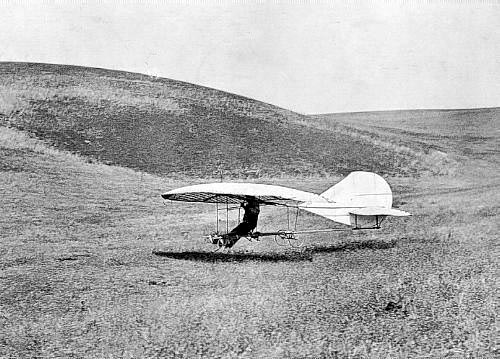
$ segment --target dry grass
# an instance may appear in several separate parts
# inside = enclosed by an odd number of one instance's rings
[[[126,357],[318,358],[376,358],[461,357],[490,358],[497,356],[498,264],[499,182],[495,167],[461,168],[454,177],[391,178],[398,202],[415,217],[392,222],[381,232],[357,232],[332,236],[309,236],[303,252],[282,248],[267,240],[254,243],[240,242],[233,252],[213,255],[198,237],[213,227],[213,207],[187,204],[161,205],[160,192],[200,180],[185,178],[169,179],[100,164],[51,148],[14,130],[0,128],[0,180],[2,211],[0,218],[0,357]],[[320,192],[331,185],[331,179],[317,178],[285,178],[271,180],[293,187]],[[283,213],[265,208],[259,225],[262,230],[283,227]],[[325,226],[321,219],[299,217],[301,226]]]

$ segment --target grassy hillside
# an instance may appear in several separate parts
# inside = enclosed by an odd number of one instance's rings
[[[374,170],[388,174],[414,174],[428,167],[415,153],[389,148],[366,140],[349,131],[327,131],[303,125],[306,117],[268,104],[216,90],[177,81],[124,72],[71,66],[21,63],[0,63],[0,124],[27,131],[60,148],[102,161],[158,174],[184,174],[202,176],[216,176],[221,169],[228,176],[238,176],[252,170],[260,170],[260,175],[290,175],[345,174],[355,169]]]
[[[231,253],[210,254],[210,248],[200,240],[202,233],[213,228],[214,209],[211,205],[171,204],[163,207],[159,193],[197,180],[172,180],[113,166],[91,163],[83,158],[51,148],[17,130],[0,127],[0,182],[2,211],[0,218],[0,358],[92,357],[155,358],[163,357],[266,358],[336,357],[341,358],[494,357],[498,306],[497,253],[499,183],[493,168],[477,177],[471,175],[389,179],[403,208],[415,214],[412,218],[390,221],[383,231],[304,236],[306,247],[300,252],[278,246],[270,239],[259,242],[240,241]],[[330,186],[330,181],[319,177],[306,180],[288,178],[272,182],[319,192]],[[264,207],[259,226],[262,230],[283,228],[287,215]],[[300,228],[326,226],[319,218],[300,216]]]

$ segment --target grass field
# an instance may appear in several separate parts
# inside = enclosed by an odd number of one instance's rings
[[[304,236],[305,247],[300,250],[281,247],[269,239],[258,242],[239,241],[231,252],[211,254],[212,248],[201,241],[201,236],[214,228],[214,206],[175,203],[164,205],[159,194],[175,187],[202,182],[207,179],[182,175],[160,176],[127,168],[107,165],[50,146],[20,130],[2,126],[0,132],[0,358],[79,358],[94,357],[117,358],[194,358],[199,357],[248,358],[498,358],[498,277],[499,189],[498,156],[454,151],[447,146],[440,149],[447,156],[440,175],[424,169],[411,176],[398,173],[385,177],[394,189],[395,205],[414,214],[411,218],[389,221],[383,230]],[[279,184],[320,193],[341,178],[340,174],[322,175],[307,174],[260,178],[251,181]],[[276,229],[286,227],[286,212],[264,207],[258,230]],[[418,154],[433,140],[431,126],[417,136],[408,133],[403,147]],[[303,214],[299,218],[300,228],[324,227],[329,225],[321,219]],[[491,141],[498,141],[498,114],[489,122]],[[370,139],[377,140],[377,132],[365,127],[359,135]],[[396,119],[387,128],[399,129]],[[329,132],[337,125],[326,122]]]
[[[199,238],[203,232],[213,227],[213,208],[193,205],[162,205],[158,193],[193,181],[189,179],[174,181],[115,167],[87,163],[82,158],[52,150],[11,130],[2,129],[2,203],[0,257],[1,277],[0,354],[5,357],[190,357],[356,357],[495,357],[498,304],[498,177],[477,176],[465,181],[457,178],[391,179],[398,191],[396,197],[415,217],[392,223],[381,232],[308,237],[304,252],[277,247],[272,241],[239,243],[232,253],[212,255]],[[332,184],[322,178],[312,180],[291,178],[281,180],[283,184],[320,191]],[[261,229],[283,225],[280,213],[264,209]],[[300,218],[303,226],[324,224]]]

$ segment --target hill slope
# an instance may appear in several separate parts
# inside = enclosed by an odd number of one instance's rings
[[[402,151],[369,141],[349,131],[328,131],[303,125],[307,117],[262,102],[212,89],[177,81],[124,72],[71,66],[22,63],[0,63],[0,124],[6,125],[27,131],[58,147],[103,161],[163,175],[178,173],[201,176],[213,176],[222,170],[228,176],[237,176],[249,169],[259,170],[261,175],[302,174],[344,174],[357,169],[372,170],[384,174],[415,174],[423,167],[414,153]]]
[[[476,109],[438,110],[409,110],[328,114],[309,116],[309,125],[319,128],[331,129],[338,127],[347,127],[351,131],[355,129],[374,138],[385,139],[389,142],[398,142],[410,147],[437,151],[466,157],[472,159],[484,159],[496,162],[500,161],[500,108],[480,108]]]

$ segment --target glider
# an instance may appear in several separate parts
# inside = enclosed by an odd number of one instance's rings
[[[228,228],[225,235],[219,232],[219,204],[226,205],[226,217],[231,205],[239,205],[250,202],[260,205],[281,206],[297,209],[297,215],[300,210],[307,211],[343,225],[343,228],[330,228],[299,231],[295,228],[273,232],[257,232],[251,231],[243,236],[251,240],[266,236],[274,236],[286,240],[292,245],[291,240],[296,240],[296,235],[306,233],[334,231],[340,230],[379,229],[382,222],[387,216],[401,217],[411,215],[407,212],[392,208],[392,192],[389,185],[381,176],[370,172],[357,171],[351,173],[341,181],[322,193],[317,194],[281,186],[250,183],[212,183],[189,186],[171,190],[161,195],[164,199],[172,201],[211,203],[217,204],[217,231],[206,237],[213,243],[225,248],[233,246],[227,242]]]

